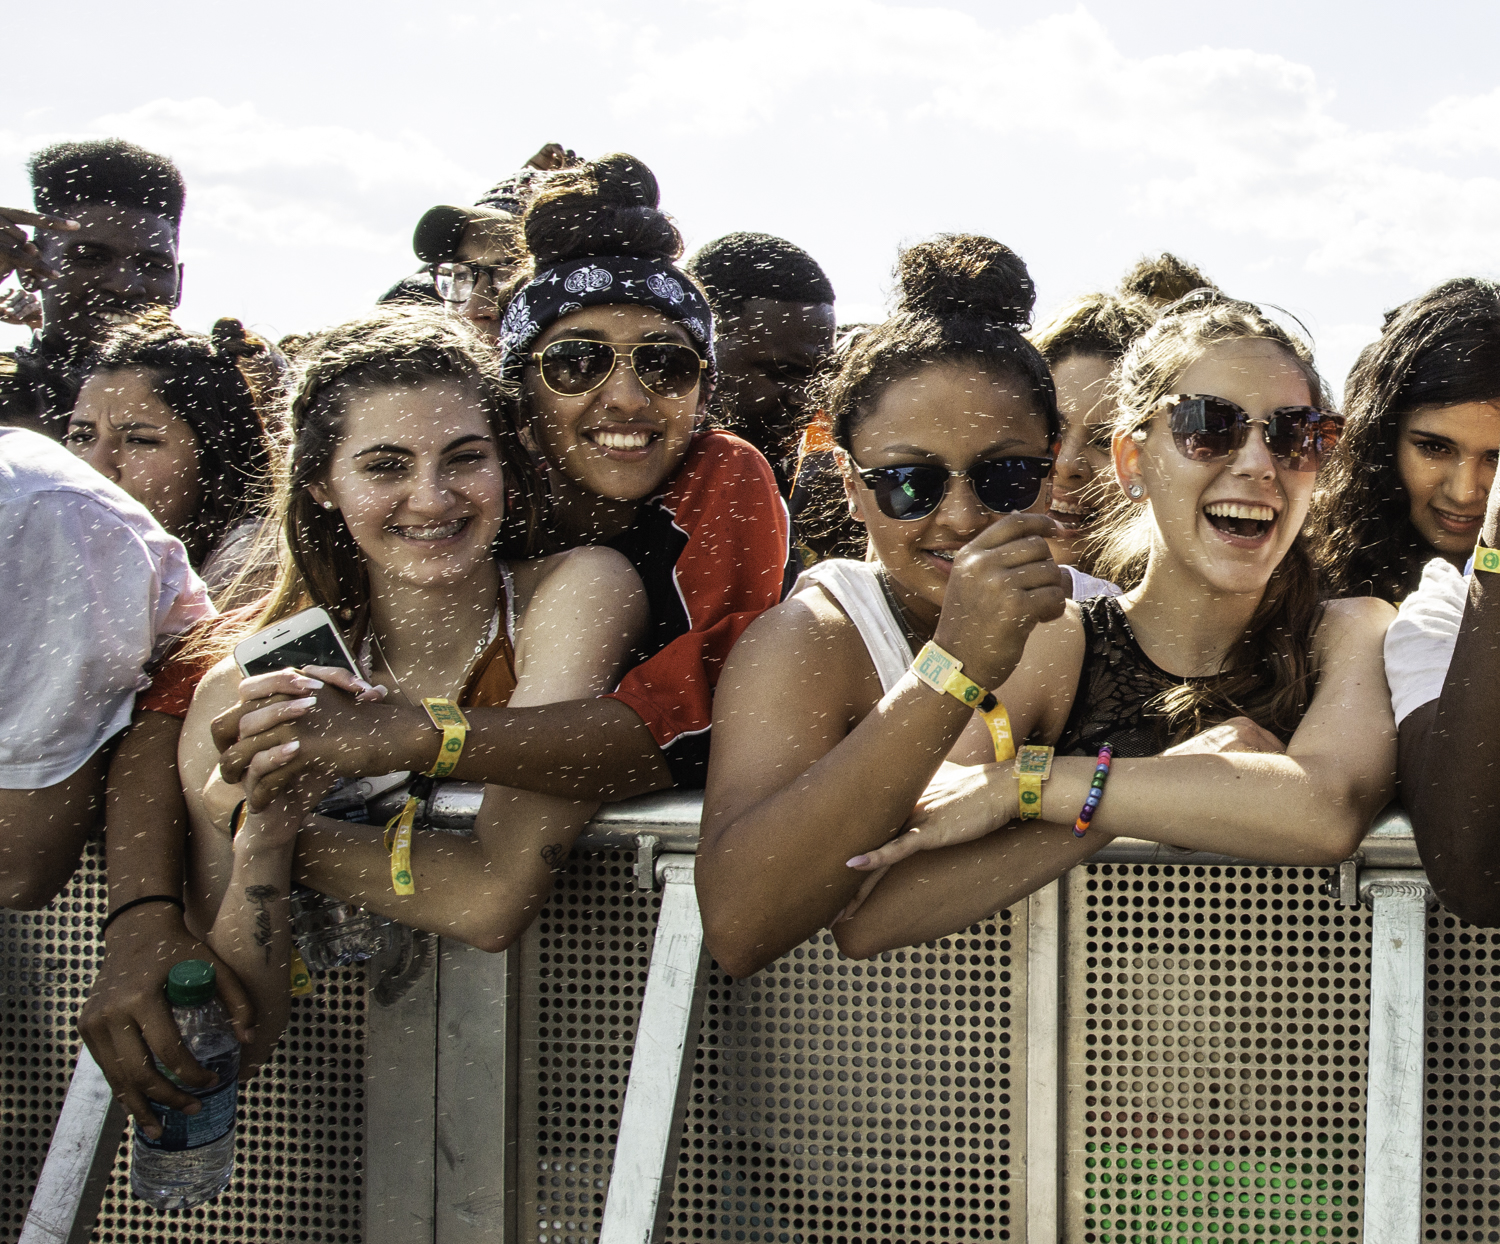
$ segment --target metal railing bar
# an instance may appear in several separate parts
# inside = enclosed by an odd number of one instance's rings
[[[115,1100],[105,1077],[86,1047],[80,1047],[77,1062],[37,1185],[17,1244],[84,1244],[92,1234],[127,1119],[126,1110]]]
[[[599,1244],[643,1244],[660,1238],[669,1209],[692,1061],[695,1055],[703,1000],[707,960],[693,876],[694,856],[669,854],[657,863],[663,884],[661,908],[642,1003],[625,1099],[622,1104],[616,1149],[603,1217]]]
[[[1427,907],[1433,896],[1423,878],[1401,870],[1362,873],[1359,894],[1372,905],[1370,1012],[1368,1051],[1364,1244],[1417,1244],[1422,1235],[1422,1185]]]
[[[1026,912],[1026,1093],[1025,1212],[1028,1240],[1061,1240],[1061,1081],[1060,1074],[1061,998],[1062,882],[1057,879],[1028,896]]]

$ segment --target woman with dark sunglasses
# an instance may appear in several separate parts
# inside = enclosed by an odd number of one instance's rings
[[[819,856],[847,852],[847,878],[831,884],[846,903],[865,878],[857,906],[832,927],[845,952],[859,957],[949,934],[1014,903],[1118,835],[1288,864],[1328,864],[1347,857],[1394,788],[1394,733],[1380,650],[1392,609],[1375,600],[1322,601],[1302,533],[1318,465],[1336,440],[1340,420],[1326,411],[1322,386],[1306,346],[1252,306],[1207,293],[1171,306],[1121,362],[1111,456],[1122,494],[1100,567],[1130,591],[1069,605],[1061,620],[1034,629],[998,696],[1017,742],[1051,746],[1027,755],[1036,774],[1025,786],[1009,761],[946,770],[918,796],[898,838],[892,821],[850,815]],[[766,867],[753,848],[724,836],[740,874]],[[735,816],[747,824],[770,800],[743,786]],[[754,746],[721,719],[716,743],[744,753]],[[746,938],[704,906],[709,937]],[[723,716],[736,706],[735,661],[720,692]],[[908,726],[904,750],[930,757],[931,747]],[[867,775],[866,808],[894,783]],[[746,949],[731,964],[752,971],[766,960]],[[1101,800],[1089,797],[1103,763],[1110,765]],[[798,846],[775,844],[806,863],[811,834]],[[1036,820],[1021,820],[1025,792]]]
[[[915,654],[933,642],[976,689],[1000,686],[1020,658],[1032,628],[1062,613],[1067,581],[1047,549],[1055,525],[1046,515],[1021,513],[1041,499],[1060,426],[1052,381],[1038,352],[1021,337],[1035,298],[1027,268],[1011,250],[988,238],[950,235],[908,249],[899,261],[900,301],[894,315],[852,344],[819,399],[830,420],[851,514],[866,530],[876,561],[828,559],[807,570],[794,597],[757,620],[735,649],[720,681],[698,869],[700,899],[710,951],[729,973],[746,976],[832,922],[866,878],[845,866],[849,856],[876,848],[897,833],[945,756],[972,764],[995,752],[991,724],[1003,735],[1003,721],[931,689],[909,672]]]
[[[700,289],[673,262],[682,251],[681,235],[660,208],[652,171],[626,154],[552,173],[522,219],[528,262],[510,290],[500,339],[514,422],[544,470],[549,501],[539,553],[598,543],[612,547],[633,563],[645,587],[651,618],[631,668],[610,696],[528,710],[490,709],[472,713],[470,742],[453,777],[578,798],[615,799],[675,785],[701,786],[706,772],[714,683],[733,643],[757,614],[781,600],[788,561],[788,520],[769,465],[753,447],[728,433],[700,430],[714,378],[712,313]],[[309,766],[346,776],[429,767],[432,728],[421,716],[382,705],[361,705],[325,688],[314,706],[278,712],[276,729],[237,740],[241,709],[219,722],[226,780],[238,781],[252,755],[296,738],[301,747],[296,764],[251,780],[253,807]],[[372,727],[377,712],[393,719]]]

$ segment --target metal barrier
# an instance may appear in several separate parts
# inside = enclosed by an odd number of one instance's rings
[[[1492,1239],[1500,1159],[1488,1120],[1500,1107],[1486,1072],[1492,1029],[1500,1057],[1500,1013],[1488,1014],[1489,934],[1434,915],[1405,818],[1387,813],[1339,870],[1278,867],[1120,839],[1016,909],[939,942],[852,963],[822,934],[748,981],[731,981],[705,960],[692,880],[698,800],[676,793],[607,808],[588,828],[553,897],[516,950],[492,957],[444,942],[398,996],[339,972],[296,1014],[283,1051],[245,1096],[240,1176],[214,1207],[161,1216],[129,1203],[118,1159],[94,1230],[87,1178],[120,1150],[120,1126],[81,1060],[20,1240],[294,1239],[447,1244],[480,1236],[552,1244],[718,1239],[810,1244],[883,1239],[1131,1241]],[[14,929],[63,922],[86,946],[40,1045],[60,1048],[93,962],[90,925],[104,894],[93,854],[57,914],[8,916]],[[479,794],[454,784],[433,798],[433,826],[461,830]],[[6,1092],[25,1091],[24,1057],[9,1057]],[[23,1149],[7,1102],[7,1163]],[[38,990],[11,987],[8,1006],[32,1007]]]

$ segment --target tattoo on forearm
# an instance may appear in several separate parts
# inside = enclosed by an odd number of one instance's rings
[[[569,853],[560,842],[546,845],[542,848],[540,854],[553,873],[559,873],[563,871]]]
[[[264,949],[265,961],[268,966],[271,962],[273,934],[269,909],[269,904],[280,897],[280,892],[276,887],[268,885],[247,886],[244,893],[247,900],[257,908],[254,937],[256,944]]]

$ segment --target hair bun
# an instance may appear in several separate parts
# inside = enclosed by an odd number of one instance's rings
[[[896,274],[900,287],[898,310],[934,318],[961,316],[984,318],[1020,329],[1029,327],[1036,296],[1034,285],[1024,262],[1011,249],[992,239],[978,235],[946,234],[905,249],[898,259]]]
[[[1194,265],[1170,253],[1164,252],[1154,258],[1142,258],[1123,277],[1119,286],[1119,295],[1129,298],[1140,298],[1159,307],[1174,303],[1196,290],[1205,289],[1217,289],[1213,281]]]
[[[682,237],[668,216],[659,209],[659,187],[652,170],[633,156],[616,152],[577,167],[553,173],[526,212],[524,224],[527,245],[539,267],[568,259],[612,254],[674,260],[683,252]]]

